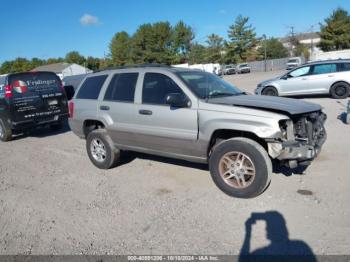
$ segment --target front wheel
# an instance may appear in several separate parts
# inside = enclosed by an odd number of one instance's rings
[[[272,172],[272,166],[271,161],[265,149],[258,143],[250,139],[241,137],[239,138],[235,138],[224,141],[215,146],[209,160],[210,173],[215,184],[225,193],[230,196],[241,198],[250,198],[258,196],[266,189],[269,184]]]
[[[87,137],[86,142],[86,147],[88,155],[92,163],[97,167],[101,169],[109,169],[116,166],[119,160],[120,156],[120,152],[114,145],[111,139],[107,134],[106,130],[102,129],[97,129],[90,132]]]
[[[278,92],[276,88],[271,86],[264,88],[262,92],[262,95],[271,96],[278,96]]]

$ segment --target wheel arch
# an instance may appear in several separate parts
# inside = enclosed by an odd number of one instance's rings
[[[98,129],[102,129],[106,127],[106,126],[101,120],[93,119],[85,119],[83,123],[83,131],[85,138],[86,138],[89,133],[93,130]]]
[[[227,140],[232,138],[236,138],[241,137],[250,139],[256,142],[262,146],[267,152],[268,150],[268,146],[266,141],[258,136],[253,132],[247,131],[238,130],[230,129],[216,129],[211,135],[207,149],[207,156],[209,156],[211,152],[211,151],[214,147],[216,145],[222,141]]]

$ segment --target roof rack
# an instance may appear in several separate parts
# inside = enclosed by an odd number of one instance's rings
[[[169,65],[153,63],[146,63],[144,64],[139,64],[127,65],[123,66],[109,67],[107,68],[94,71],[94,73],[96,72],[100,72],[104,71],[120,69],[136,68],[149,67],[154,67],[159,68],[163,67],[170,68],[170,66]]]

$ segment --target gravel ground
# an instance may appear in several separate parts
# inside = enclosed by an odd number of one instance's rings
[[[264,194],[255,199],[245,200],[228,197],[215,187],[207,170],[207,166],[138,154],[123,155],[123,163],[115,169],[104,171],[96,169],[90,162],[85,151],[85,143],[67,129],[63,132],[53,133],[47,130],[39,130],[26,136],[21,136],[8,143],[0,143],[0,254],[239,254],[245,238],[250,242],[250,251],[265,247],[267,252],[279,253],[288,246],[298,250],[311,249],[314,254],[350,254],[350,160],[350,126],[344,124],[337,118],[345,109],[346,100],[336,100],[325,97],[305,99],[321,104],[328,115],[327,123],[328,139],[321,154],[303,174],[290,174],[289,170],[277,170],[273,175],[271,185]],[[276,72],[228,76],[224,78],[246,91],[252,92],[258,82],[281,73]],[[245,223],[253,213],[259,213],[257,222],[252,226],[251,235],[246,230]]]

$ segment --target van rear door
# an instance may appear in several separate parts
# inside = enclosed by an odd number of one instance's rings
[[[64,115],[68,114],[67,98],[63,90],[61,81],[57,75],[51,72],[28,72],[24,73],[12,74],[8,76],[8,83],[12,91],[10,98],[11,111],[14,122],[42,122],[58,120],[60,115]]]

